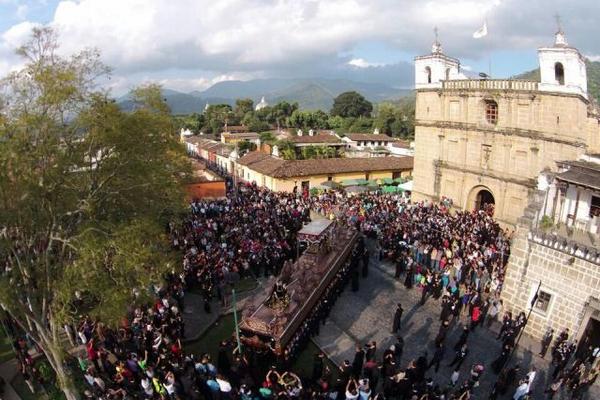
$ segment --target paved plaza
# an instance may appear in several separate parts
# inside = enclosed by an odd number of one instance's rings
[[[424,307],[419,304],[421,293],[420,288],[405,289],[403,276],[398,282],[393,278],[394,266],[388,261],[381,263],[372,256],[368,279],[361,278],[359,292],[352,292],[348,286],[335,305],[319,336],[314,339],[318,346],[338,365],[346,359],[352,362],[354,356],[356,343],[364,344],[373,340],[377,342],[378,354],[377,360],[380,361],[383,351],[393,344],[396,336],[391,333],[392,320],[397,303],[402,303],[404,310],[400,335],[404,338],[405,344],[400,367],[406,367],[409,362],[427,352],[429,361],[435,350],[433,342],[439,328],[440,301],[429,297]],[[500,353],[501,343],[495,339],[499,325],[492,325],[491,331],[484,327],[478,327],[468,338],[469,353],[460,370],[460,383],[469,377],[471,366],[475,363],[483,363],[486,369],[481,379],[481,385],[472,392],[477,399],[487,399],[497,376],[491,371],[491,363]],[[528,372],[531,366],[536,366],[537,373],[533,386],[534,399],[544,399],[544,390],[548,386],[553,368],[550,364],[550,353],[545,360],[538,357],[539,345],[523,335],[519,348],[515,353],[511,366],[517,362],[521,365],[521,377]],[[448,366],[454,357],[454,346],[463,328],[463,323],[467,322],[467,316],[463,316],[460,322],[454,324],[446,339],[446,352],[438,373],[435,374],[433,366],[426,375],[442,386],[449,382],[453,368]],[[590,399],[600,399],[599,385],[596,384],[586,396]],[[510,388],[505,398],[512,398],[515,388]]]

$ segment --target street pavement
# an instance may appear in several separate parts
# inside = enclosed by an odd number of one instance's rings
[[[372,256],[368,278],[361,278],[359,292],[352,292],[348,286],[336,303],[327,321],[314,341],[338,366],[346,359],[352,362],[356,343],[364,344],[373,340],[377,342],[377,361],[381,360],[383,351],[395,342],[396,336],[391,332],[393,317],[397,304],[401,303],[404,309],[400,333],[405,343],[400,367],[406,367],[410,361],[427,352],[430,361],[435,350],[433,342],[439,327],[440,301],[429,298],[424,306],[419,305],[421,294],[420,288],[406,289],[403,284],[403,277],[398,281],[394,279],[394,266],[389,262],[381,262]],[[473,391],[474,398],[487,399],[497,377],[491,369],[491,363],[500,353],[501,343],[495,339],[500,325],[495,323],[490,329],[480,326],[470,333],[467,343],[469,347],[469,353],[460,370],[459,384],[469,378],[471,366],[475,363],[483,363],[486,369],[480,380],[480,386]],[[519,363],[521,367],[520,379],[534,366],[538,371],[532,387],[533,399],[545,399],[544,391],[549,385],[553,368],[550,364],[550,354],[543,360],[538,355],[540,345],[524,335],[510,365]],[[459,323],[454,323],[446,339],[446,352],[438,373],[435,373],[433,367],[426,373],[441,387],[445,387],[449,382],[454,367],[448,367],[455,355],[454,346],[468,318],[465,314]],[[587,395],[588,399],[600,399],[600,389],[597,382]],[[515,388],[511,388],[504,398],[512,398]]]

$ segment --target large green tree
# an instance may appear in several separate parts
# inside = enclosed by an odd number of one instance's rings
[[[236,99],[235,104],[234,113],[239,120],[241,120],[248,114],[252,114],[254,111],[254,103],[252,99],[246,98],[241,99]]]
[[[329,119],[328,115],[324,112],[320,110],[312,111],[308,111],[295,110],[289,118],[289,126],[305,130],[314,129],[325,129],[329,127],[328,119]]]
[[[207,133],[211,133],[216,134],[222,131],[222,130],[226,124],[231,125],[237,125],[240,121],[229,104],[216,104],[214,105],[209,105],[204,112],[204,123],[203,130]]]
[[[359,92],[352,91],[342,93],[336,97],[330,114],[333,116],[340,116],[346,118],[350,117],[354,118],[363,117],[369,117],[373,109],[372,103],[365,99]]]
[[[132,304],[150,298],[149,287],[161,283],[164,272],[173,268],[164,229],[167,218],[182,209],[184,202],[182,184],[190,169],[184,150],[178,142],[168,108],[162,98],[158,87],[152,86],[134,90],[135,112],[125,113],[103,93],[96,90],[97,78],[107,72],[96,53],[87,51],[68,58],[59,57],[56,52],[58,46],[54,33],[46,28],[35,29],[31,38],[18,52],[26,59],[26,66],[1,81],[1,93],[5,93],[0,113],[0,304],[25,329],[40,348],[56,373],[57,380],[67,399],[78,399],[80,395],[74,387],[72,377],[65,363],[67,352],[58,336],[64,324],[75,323],[82,312],[100,318],[107,324],[116,324]]]

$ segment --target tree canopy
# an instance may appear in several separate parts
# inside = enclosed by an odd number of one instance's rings
[[[26,60],[25,67],[2,80],[0,87],[4,97],[0,111],[0,270],[0,303],[40,347],[57,375],[57,379],[68,399],[79,398],[64,364],[65,353],[58,335],[64,323],[74,322],[82,313],[100,317],[106,323],[116,324],[130,306],[152,296],[148,288],[161,284],[163,274],[173,268],[164,229],[165,223],[184,207],[183,184],[190,170],[184,149],[177,141],[172,118],[157,86],[148,86],[134,90],[135,112],[125,113],[96,86],[96,79],[108,72],[95,52],[85,51],[68,58],[57,56],[58,45],[53,31],[47,28],[36,28],[29,42],[18,51]],[[79,301],[82,296],[87,300],[83,309]]]
[[[342,93],[336,97],[330,114],[333,116],[340,116],[345,118],[352,117],[350,118],[369,117],[373,109],[373,105],[360,94],[354,91]]]

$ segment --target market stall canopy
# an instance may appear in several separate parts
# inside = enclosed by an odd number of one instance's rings
[[[400,185],[397,186],[403,190],[408,191],[412,191],[413,189],[413,180],[406,182]]]
[[[363,193],[369,190],[368,189],[366,186],[350,186],[344,189],[348,193],[358,194],[359,193]]]
[[[323,182],[319,185],[332,189],[335,189],[340,187],[341,185],[340,183],[330,180]]]
[[[391,178],[388,177],[380,179],[381,184],[388,185],[392,185],[394,182],[395,181]]]
[[[317,184],[319,185],[312,185],[311,187],[311,191],[312,189],[323,190],[330,190],[331,188],[331,187],[321,184]]]
[[[346,179],[341,181],[341,185],[345,187],[351,186],[355,186],[359,185],[359,183],[357,179]]]

